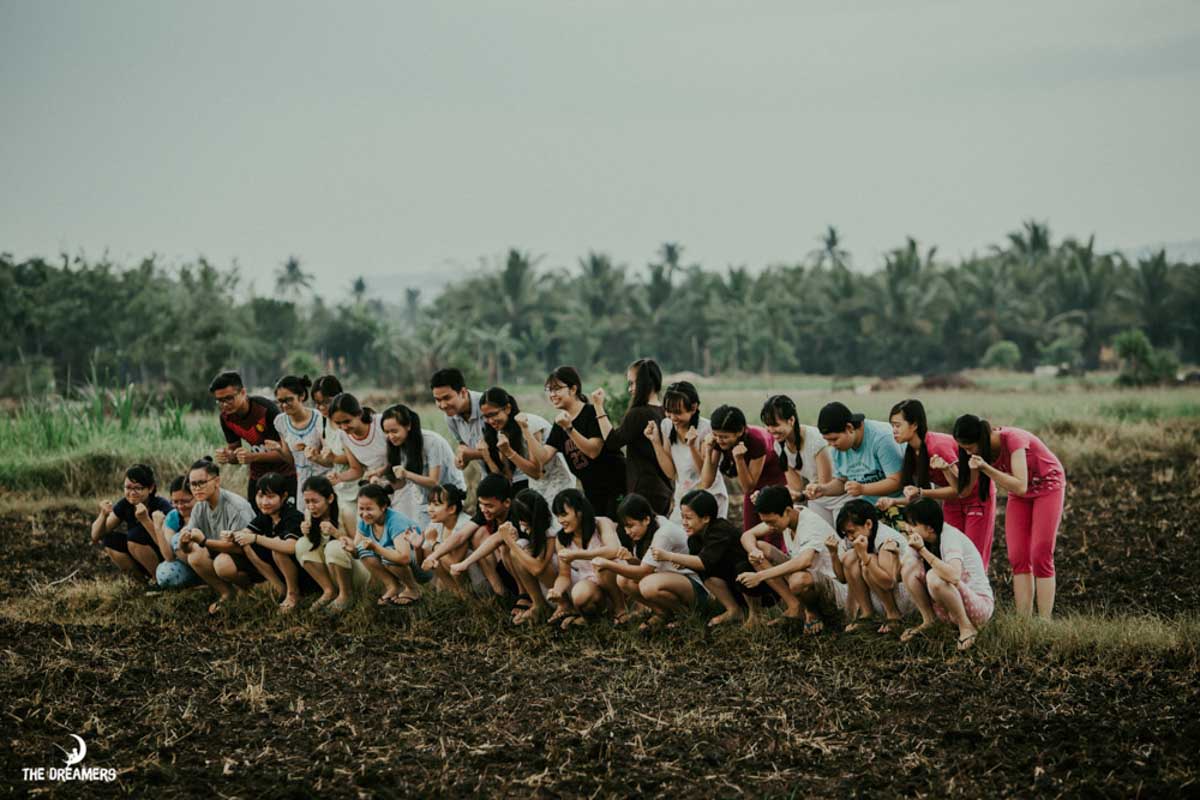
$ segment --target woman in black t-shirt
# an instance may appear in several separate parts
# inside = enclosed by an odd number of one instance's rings
[[[244,550],[233,558],[240,573],[255,570],[268,581],[282,598],[279,607],[280,613],[289,613],[296,607],[302,594],[313,592],[320,587],[306,570],[301,569],[295,558],[296,544],[302,535],[301,528],[304,517],[289,500],[295,478],[277,473],[268,473],[260,478],[257,484],[256,498],[260,513],[245,529],[234,533],[234,540]]]
[[[546,380],[545,388],[551,403],[559,412],[554,421],[555,425],[542,446],[541,463],[547,462],[556,451],[563,454],[570,470],[580,480],[585,495],[599,516],[615,518],[618,505],[626,486],[626,463],[620,453],[606,448],[597,409],[586,401],[582,393],[580,375],[574,367],[562,366],[553,371]],[[607,418],[601,409],[599,415]]]
[[[606,414],[598,417],[606,448],[617,451],[624,447],[627,460],[626,494],[639,494],[649,502],[655,514],[665,516],[670,515],[673,496],[673,484],[659,465],[651,437],[658,437],[665,412],[659,397],[662,386],[662,371],[653,359],[638,359],[627,370],[631,404],[618,427],[613,428]],[[596,409],[604,409],[604,389],[596,389],[590,397]]]

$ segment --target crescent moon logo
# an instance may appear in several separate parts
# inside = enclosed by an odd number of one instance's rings
[[[66,766],[69,767],[81,762],[86,757],[87,751],[87,747],[83,739],[79,735],[70,734],[76,741],[78,745],[77,749],[70,751],[66,751]]]

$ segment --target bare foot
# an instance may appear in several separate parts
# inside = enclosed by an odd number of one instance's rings
[[[786,625],[793,622],[797,622],[805,618],[805,611],[798,606],[793,609],[785,609],[781,616],[774,618],[766,624],[771,627],[782,625]]]
[[[847,624],[845,627],[845,632],[853,632],[861,628],[874,624],[874,616],[866,616],[864,617],[859,617]]]
[[[580,614],[572,614],[564,617],[561,624],[561,630],[565,631],[575,626],[584,625],[586,622],[585,618]]]
[[[708,625],[710,628],[739,621],[741,620],[743,616],[740,611],[731,612],[727,611],[709,620]]]
[[[332,594],[324,594],[315,600],[310,607],[310,610],[318,610],[332,602],[335,599],[336,595]]]
[[[288,595],[279,605],[279,614],[289,614],[294,611],[298,603],[299,597],[292,595]]]
[[[663,627],[666,619],[662,616],[656,614],[640,624],[639,631],[643,633],[651,633]]]
[[[907,642],[921,634],[932,626],[934,622],[923,622],[918,625],[907,629],[900,634],[900,642]]]

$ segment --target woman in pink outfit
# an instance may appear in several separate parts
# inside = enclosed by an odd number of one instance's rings
[[[963,415],[956,420],[953,433],[959,445],[958,484],[964,490],[977,477],[981,499],[992,481],[1008,493],[1005,524],[1005,538],[1012,570],[1016,609],[1023,615],[1032,615],[1035,595],[1039,615],[1044,618],[1052,617],[1056,586],[1053,553],[1064,504],[1066,482],[1064,469],[1060,461],[1037,436],[1015,427],[992,427],[989,422],[973,415]]]

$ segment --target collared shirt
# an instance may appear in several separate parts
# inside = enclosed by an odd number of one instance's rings
[[[461,443],[472,449],[479,448],[483,440],[483,420],[480,408],[482,393],[469,390],[470,406],[470,417],[466,421],[458,414],[447,417],[447,426],[450,433]]]

